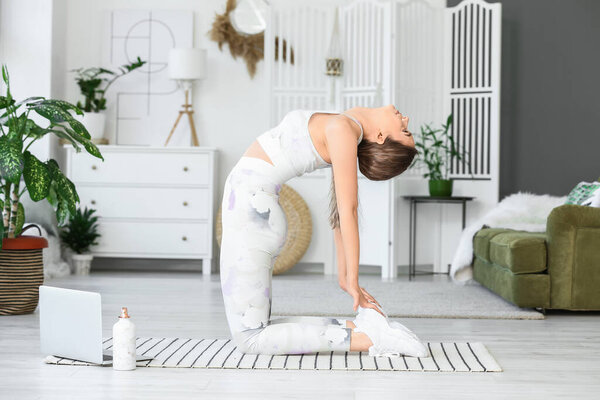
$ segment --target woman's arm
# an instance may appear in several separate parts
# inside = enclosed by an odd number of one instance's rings
[[[358,207],[357,160],[357,150],[356,139],[348,122],[343,123],[337,121],[329,124],[326,129],[327,142],[332,165],[340,227],[335,231],[338,260],[338,266],[340,283],[342,287],[341,279],[344,274],[340,271],[345,270],[345,290],[354,298],[354,312],[360,306],[364,308],[372,308],[384,315],[374,303],[378,304],[373,297],[361,288],[358,281],[359,259]]]
[[[340,229],[339,226],[334,229],[334,238],[336,249],[337,262],[338,272],[338,281],[339,285],[344,291],[347,289],[346,280],[346,262]]]
[[[357,210],[358,205],[357,194],[357,152],[356,139],[347,121],[337,121],[329,124],[326,129],[327,142],[332,165],[340,226],[338,236],[336,233],[336,240],[338,259],[338,269],[342,268],[346,270],[345,279],[346,288],[359,290],[358,279],[359,242]],[[339,263],[343,260],[343,266]],[[343,256],[339,257],[341,252]]]

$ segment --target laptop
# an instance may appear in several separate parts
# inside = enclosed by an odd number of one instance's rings
[[[101,297],[99,293],[41,285],[39,289],[40,327],[41,352],[48,355],[100,364],[112,360],[112,350],[103,350]],[[154,359],[151,357],[137,355],[136,360],[141,361]],[[115,319],[119,316],[117,311]]]

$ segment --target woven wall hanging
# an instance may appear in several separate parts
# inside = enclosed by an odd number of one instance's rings
[[[264,32],[250,35],[239,33],[233,26],[230,19],[230,13],[237,7],[236,0],[227,0],[225,13],[221,14],[216,14],[211,30],[208,32],[210,39],[218,43],[219,48],[222,52],[222,45],[226,42],[229,46],[230,52],[233,58],[242,57],[246,63],[247,69],[251,78],[253,78],[256,72],[256,64],[264,58]],[[282,40],[282,60],[287,63],[287,44],[285,39]],[[275,40],[275,60],[277,60],[278,49],[280,40],[276,35]],[[294,55],[293,48],[290,48],[290,63],[294,65]]]

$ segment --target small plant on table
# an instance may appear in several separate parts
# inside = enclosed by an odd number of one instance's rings
[[[442,124],[441,128],[433,129],[430,124],[425,124],[421,126],[421,133],[416,137],[415,146],[423,156],[415,159],[416,163],[424,164],[427,168],[427,172],[423,173],[423,178],[429,178],[429,191],[431,196],[440,197],[446,197],[451,196],[452,192],[453,180],[449,178],[450,165],[453,159],[462,160],[469,155],[466,150],[460,151],[456,145],[453,136],[448,132],[453,122],[453,117],[451,113],[447,118],[446,124]]]

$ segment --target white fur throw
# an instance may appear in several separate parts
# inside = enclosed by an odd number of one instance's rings
[[[473,259],[473,236],[485,225],[496,228],[504,228],[536,232],[546,232],[546,220],[552,209],[565,203],[566,196],[539,195],[523,192],[519,192],[506,197],[494,208],[478,220],[464,229],[461,235],[457,249],[450,268],[450,275],[454,283],[467,284],[472,281],[473,273],[472,263]]]

